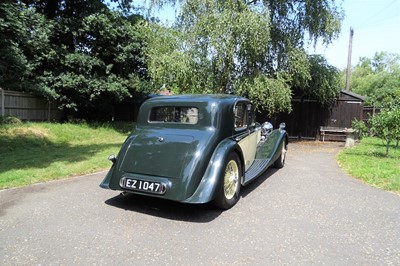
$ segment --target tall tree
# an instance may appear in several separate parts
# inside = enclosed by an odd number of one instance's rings
[[[359,63],[354,67],[352,75],[351,85],[351,89],[355,92],[362,95],[367,96],[367,103],[379,107],[384,107],[388,108],[395,107],[400,108],[400,55],[386,52],[377,52],[373,58],[361,58]]]
[[[312,1],[285,1],[275,0],[265,1],[225,0],[221,1],[203,0],[180,1],[180,12],[176,22],[171,29],[160,29],[159,25],[149,24],[149,44],[147,52],[149,59],[149,72],[156,82],[165,83],[179,88],[180,92],[222,92],[233,91],[249,97],[256,101],[258,107],[271,113],[290,108],[291,87],[306,86],[313,78],[310,71],[313,64],[323,63],[322,67],[326,66],[325,62],[317,61],[310,61],[303,47],[306,43],[315,42],[320,39],[327,44],[336,37],[340,29],[341,12],[335,3],[322,0]],[[332,91],[321,97],[322,102],[338,92],[338,86],[325,86]],[[161,1],[153,0],[153,5],[159,5],[172,1]],[[169,43],[168,53],[160,46],[164,43]]]
[[[49,37],[53,28],[53,24],[47,21],[43,15],[37,13],[33,10],[28,8],[23,4],[12,1],[8,1],[0,4],[0,86],[5,89],[24,90],[28,90],[36,86],[35,77],[36,79],[35,70],[41,67],[41,60],[46,54],[50,53],[50,42]]]
[[[123,100],[144,89],[147,77],[146,65],[141,54],[142,41],[135,24],[139,18],[125,18],[116,12],[103,11],[85,17],[78,31],[73,32],[74,51],[66,53],[61,63],[63,71],[55,74],[51,87],[56,91],[65,107],[90,112],[103,110],[114,102]]]
[[[107,1],[96,0],[92,1],[82,0],[31,0],[11,1],[0,4],[0,33],[1,37],[0,74],[0,84],[3,88],[30,91],[35,92],[52,100],[58,100],[62,109],[78,111],[87,115],[100,110],[108,110],[110,105],[116,101],[120,101],[144,90],[147,86],[148,79],[146,62],[142,54],[143,41],[138,28],[142,17],[134,14],[124,14],[118,11],[113,11],[106,5]]]

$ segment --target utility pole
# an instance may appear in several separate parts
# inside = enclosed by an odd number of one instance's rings
[[[349,39],[348,56],[347,64],[346,77],[346,86],[345,90],[348,91],[350,91],[350,86],[351,68],[351,64],[352,50],[352,46],[354,31],[352,27],[350,27],[350,35]]]

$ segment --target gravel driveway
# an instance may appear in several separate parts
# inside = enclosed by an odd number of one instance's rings
[[[307,142],[290,144],[285,168],[279,170],[270,169],[259,179],[242,190],[242,197],[237,205],[230,210],[223,212],[216,210],[210,205],[187,205],[128,195],[120,196],[118,192],[100,189],[98,185],[106,172],[14,189],[0,191],[0,265],[228,265],[400,265],[400,196],[368,186],[348,176],[341,171],[334,158],[340,147],[339,143],[319,143]]]

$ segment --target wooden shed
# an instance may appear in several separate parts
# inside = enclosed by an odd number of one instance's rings
[[[320,139],[321,131],[321,127],[336,129],[340,131],[346,128],[351,128],[352,121],[356,119],[360,120],[363,119],[363,109],[364,97],[348,91],[342,90],[337,100],[329,106],[321,106],[316,100],[312,100],[294,97],[292,100],[292,111],[290,114],[284,113],[279,114],[273,121],[274,124],[278,124],[281,122],[286,122],[286,128],[291,139],[306,139],[315,140]],[[344,140],[342,134],[338,134],[339,138],[334,136],[325,138],[325,140]]]
[[[335,103],[331,106],[330,113],[330,119],[326,125],[326,126],[351,128],[353,119],[362,120],[363,118],[363,105],[365,97],[359,95],[351,92],[342,90],[339,97]]]

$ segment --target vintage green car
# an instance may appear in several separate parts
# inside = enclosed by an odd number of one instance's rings
[[[116,158],[113,154],[109,158],[114,164],[100,185],[103,188],[115,190],[188,203],[201,203],[212,202],[221,209],[228,209],[237,203],[240,197],[240,189],[259,176],[271,165],[281,169],[284,165],[288,142],[287,134],[282,123],[279,129],[273,129],[271,124],[267,122],[262,124],[256,123],[254,107],[248,99],[228,94],[216,95],[191,95],[159,96],[148,99],[140,106],[137,122],[132,133],[125,141]]]

